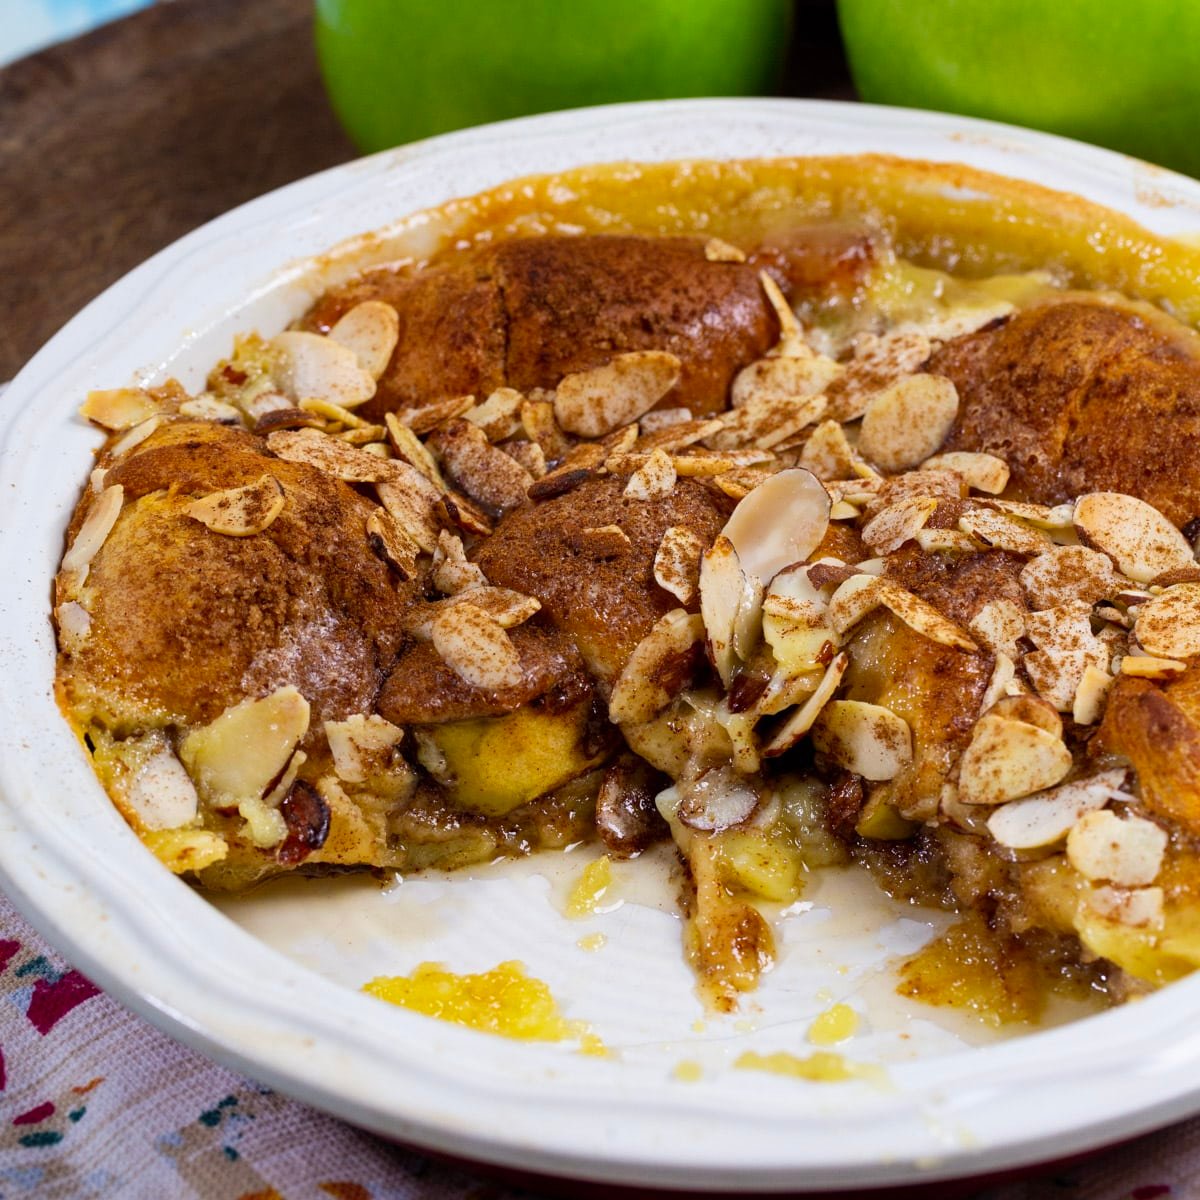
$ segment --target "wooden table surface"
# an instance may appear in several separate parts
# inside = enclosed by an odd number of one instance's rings
[[[353,157],[356,150],[338,126],[321,88],[312,43],[312,0],[172,0],[0,69],[0,314],[0,382],[11,377],[45,340],[97,293],[154,252],[206,221],[266,191]],[[798,0],[793,60],[785,78],[789,94],[852,98],[831,0]]]

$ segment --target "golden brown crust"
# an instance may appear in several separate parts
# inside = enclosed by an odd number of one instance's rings
[[[1200,461],[1192,449],[1200,432],[1200,361],[1192,332],[1163,316],[1151,317],[1139,309],[1075,294],[1018,314],[999,328],[987,329],[950,343],[933,355],[927,370],[953,379],[960,396],[960,412],[945,449],[985,451],[1003,457],[1012,471],[1009,495],[1053,505],[1090,491],[1120,491],[1143,498],[1180,526],[1200,512]]]
[[[681,479],[668,497],[651,501],[628,499],[622,493],[627,481],[617,476],[591,480],[562,496],[531,504],[504,517],[493,535],[479,545],[473,556],[491,583],[538,597],[548,618],[572,637],[588,667],[604,685],[611,685],[632,652],[661,616],[679,606],[679,600],[655,583],[652,565],[665,529],[675,524],[693,530],[707,546],[716,537],[727,517],[733,502],[691,479]],[[630,539],[629,550],[615,558],[591,555],[575,534],[583,527],[601,527],[618,524]]]

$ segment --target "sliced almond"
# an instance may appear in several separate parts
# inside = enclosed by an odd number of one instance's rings
[[[816,427],[803,446],[799,462],[800,466],[810,471],[822,481],[844,479],[853,473],[857,457],[840,423],[835,420],[824,420]]]
[[[986,649],[993,654],[1003,654],[1016,661],[1020,656],[1019,639],[1025,636],[1027,614],[1024,608],[1009,599],[998,599],[984,604],[969,622],[969,629]]]
[[[388,462],[391,478],[376,484],[376,490],[382,506],[399,524],[405,533],[426,553],[432,553],[436,547],[440,529],[438,514],[439,506],[445,503],[446,497],[439,496],[435,487],[414,468],[406,463]]]
[[[1022,569],[1020,577],[1021,585],[1031,606],[1036,609],[1046,609],[1078,604],[1090,607],[1102,599],[1113,599],[1125,585],[1106,555],[1084,546],[1056,546],[1046,550]]]
[[[864,573],[849,578],[836,588],[828,604],[828,620],[833,629],[841,636],[867,615],[882,605],[880,581],[876,576]]]
[[[443,529],[438,536],[438,543],[433,555],[433,584],[444,595],[451,596],[474,588],[486,586],[488,582],[481,568],[477,564],[467,560],[461,537]]]
[[[1073,515],[1074,525],[1080,540],[1108,555],[1123,574],[1136,582],[1145,583],[1172,569],[1196,567],[1196,560],[1191,547],[1180,531],[1152,506],[1135,497],[1113,492],[1097,492],[1080,497],[1075,503]]]
[[[659,586],[674,596],[685,606],[693,604],[698,594],[699,586],[700,558],[704,551],[704,543],[700,536],[686,526],[670,526],[664,532],[655,556],[653,568],[654,577]]]
[[[150,392],[139,388],[121,388],[117,389],[90,391],[79,411],[82,416],[110,431],[126,430],[162,412],[162,405]]]
[[[619,525],[611,524],[604,526],[568,530],[567,538],[572,546],[588,557],[599,560],[618,557],[628,552],[632,544],[628,535]]]
[[[352,307],[329,329],[328,338],[352,350],[362,368],[374,380],[378,380],[387,368],[399,339],[399,321],[396,309],[388,303],[377,300],[367,300]]]
[[[404,730],[376,714],[355,714],[342,721],[324,721],[324,730],[333,758],[335,772],[342,781],[348,783],[365,783],[373,769],[386,765],[385,759],[404,736]]]
[[[435,458],[409,426],[405,425],[395,413],[385,413],[385,421],[389,441],[396,454],[422,473],[441,491],[446,487]]]
[[[522,406],[520,414],[523,431],[528,438],[540,446],[548,463],[559,462],[569,451],[569,444],[565,435],[555,419],[553,404],[545,400],[526,399]],[[648,419],[653,414],[645,414]],[[670,412],[683,410],[665,410]]]
[[[495,617],[473,603],[463,601],[452,605],[439,613],[432,622],[430,630],[432,644],[443,661],[461,678],[472,687],[492,691],[514,687],[522,681],[522,670],[520,658],[508,635]],[[474,597],[484,588],[468,594]]]
[[[654,410],[643,415],[639,420],[640,433],[644,435],[650,435],[658,433],[680,424],[690,424],[694,422],[694,415],[690,409],[685,407]]]
[[[774,356],[801,358],[812,357],[812,352],[804,336],[802,328],[791,306],[775,281],[767,271],[759,271],[760,283],[780,325],[780,336],[775,346],[770,353]]]
[[[438,507],[448,521],[458,526],[465,531],[472,534],[488,536],[493,532],[494,524],[487,512],[467,496],[448,487],[438,502]]]
[[[1125,887],[1134,887],[1152,884],[1159,874],[1168,840],[1167,832],[1152,822],[1133,815],[1122,818],[1107,809],[1084,815],[1072,828],[1067,838],[1067,858],[1076,869],[1088,879],[1107,882]]]
[[[677,478],[675,468],[670,457],[662,449],[652,451],[646,462],[631,475],[622,493],[627,498],[645,501],[662,499],[670,495],[674,488]]]
[[[349,482],[383,482],[396,478],[395,465],[389,460],[382,460],[360,448],[348,445],[314,429],[278,430],[267,437],[268,450],[286,461],[304,463],[336,478]]]
[[[1064,840],[1078,821],[1088,813],[1104,808],[1117,792],[1127,773],[1122,768],[1102,772],[1091,777],[1070,782],[1006,804],[994,810],[987,818],[987,828],[998,843],[1011,849],[1022,850],[1038,849],[1055,845]]]
[[[695,444],[719,432],[723,427],[723,422],[718,418],[696,420],[676,421],[652,430],[645,429],[646,419],[659,413],[651,413],[643,417],[640,423],[641,430],[633,450],[638,453],[648,453],[656,449],[661,449],[671,453]],[[682,410],[664,410],[671,412]]]
[[[107,453],[114,459],[119,458],[147,440],[161,425],[164,417],[155,414],[131,428],[113,444],[107,448]]]
[[[274,475],[266,473],[253,483],[240,487],[215,492],[191,503],[184,510],[188,516],[200,522],[216,534],[239,537],[251,536],[265,531],[282,512],[286,502],[283,488]]]
[[[239,398],[239,403],[246,417],[255,429],[270,429],[282,424],[284,428],[315,427],[322,420],[314,414],[306,414],[296,406],[292,399],[280,391],[267,389]],[[309,418],[305,420],[297,420],[297,415]]]
[[[987,715],[1021,722],[1044,730],[1057,739],[1062,739],[1063,723],[1057,710],[1046,701],[1034,695],[1019,694],[1006,696],[996,701]]]
[[[192,824],[198,815],[199,798],[196,787],[182,764],[166,744],[160,746],[145,758],[126,787],[123,797],[142,826],[148,830],[178,829]]]
[[[990,714],[975,725],[971,742],[961,759],[959,779],[959,798],[964,804],[997,805],[1046,789],[1061,781],[1071,769],[1073,761],[1070,751],[1062,741],[1041,728]]]
[[[1183,661],[1153,656],[1139,655],[1125,655],[1120,659],[1119,674],[1155,680],[1169,680],[1178,677],[1186,671],[1188,664]]]
[[[507,387],[501,387],[492,392],[484,402],[465,414],[464,418],[481,428],[490,442],[498,442],[514,436],[522,428],[521,411],[526,399],[520,391]]]
[[[775,757],[793,748],[810,730],[823,708],[831,700],[842,680],[849,665],[849,656],[843,652],[836,655],[829,664],[817,687],[805,702],[782,724],[762,750],[763,757]]]
[[[739,372],[731,385],[730,400],[734,409],[741,408],[752,402],[780,401],[794,404],[825,391],[830,384],[844,373],[844,368],[834,360],[809,353],[804,357],[766,357],[753,362]]]
[[[72,600],[61,604],[54,610],[54,615],[59,637],[60,646],[66,653],[77,653],[82,647],[90,632],[92,623],[90,614],[82,604]]]
[[[713,477],[713,484],[724,494],[735,500],[743,499],[762,483],[778,471],[778,467],[773,464],[732,470]]]
[[[754,815],[761,802],[761,796],[752,783],[725,766],[710,768],[693,780],[679,788],[680,798],[673,815],[679,822],[692,829],[707,833],[718,833],[745,823]]]
[[[121,513],[124,500],[123,485],[117,484],[105,488],[89,507],[87,516],[80,527],[72,544],[63,557],[61,570],[65,572],[75,572],[87,567],[103,545]]]
[[[1030,614],[1027,619],[1026,635],[1037,646],[1037,650],[1024,656],[1023,664],[1030,681],[1041,696],[1059,711],[1072,711],[1076,693],[1087,667],[1107,672],[1110,657],[1106,647],[1092,632],[1090,610],[1066,606]]]
[[[828,527],[830,504],[829,494],[816,477],[804,469],[789,469],[771,476],[740,501],[722,531],[736,551],[742,569],[762,582],[770,580],[786,566],[806,559],[824,538]]]
[[[410,633],[422,640],[432,640],[434,623],[451,608],[463,603],[468,603],[480,610],[503,629],[512,628],[523,623],[540,610],[541,604],[536,598],[510,589],[487,585],[469,589],[438,601],[414,604],[405,615],[405,626]]]
[[[249,699],[227,709],[210,724],[190,731],[180,743],[180,756],[204,801],[218,808],[236,807],[249,800],[260,800],[287,765],[308,728],[310,711],[307,701],[294,686],[286,686],[260,699]]]
[[[839,586],[830,600],[828,614],[830,623],[837,633],[842,634],[875,609],[883,605],[916,632],[939,644],[973,652],[979,647],[961,628],[941,615],[933,606],[889,580],[866,574],[852,577]]]
[[[814,748],[833,763],[870,781],[883,781],[895,778],[912,760],[912,737],[908,723],[886,707],[854,700],[831,700],[823,709],[814,723],[811,732]]]
[[[399,420],[419,436],[426,434],[445,421],[463,416],[475,406],[475,399],[473,395],[450,397],[422,406],[401,410],[396,414]]]
[[[922,374],[902,379],[872,397],[864,413],[858,444],[859,452],[886,472],[897,473],[915,467],[932,456],[948,436],[958,412],[958,394],[953,382],[941,376]]]
[[[924,468],[952,470],[964,478],[972,489],[994,495],[1002,493],[1010,480],[1010,469],[1004,460],[992,454],[961,451],[952,451],[937,455],[921,464]]]
[[[442,425],[429,436],[427,445],[440,459],[446,471],[469,497],[491,512],[499,514],[519,506],[526,500],[528,490],[534,483],[532,476],[513,459],[491,444],[482,430],[468,421],[456,419]]]
[[[1104,670],[1089,663],[1085,668],[1074,697],[1071,711],[1073,719],[1077,725],[1085,726],[1096,723],[1102,715],[1108,694],[1114,682],[1114,677]]]
[[[371,427],[368,422],[351,411],[327,399],[309,397],[298,401],[299,410],[307,414],[321,417],[327,424],[326,429],[330,430],[337,426],[343,426],[347,431]]]
[[[1016,670],[1014,660],[1004,653],[996,653],[994,657],[993,669],[980,704],[980,710],[985,712],[993,706],[1001,699],[1009,695],[1012,688],[1021,686],[1016,682]]]
[[[892,554],[908,541],[914,540],[933,514],[940,502],[934,497],[913,497],[881,509],[861,530],[863,541],[878,555]]]
[[[714,664],[723,683],[728,688],[736,659],[734,647],[734,632],[746,582],[736,549],[726,536],[719,534],[712,547],[702,555],[699,577],[700,607]]]
[[[839,385],[830,389],[830,417],[839,422],[856,420],[862,416],[874,395],[902,379],[915,373],[931,356],[930,341],[920,333],[889,333],[881,338],[868,334],[859,338],[854,359],[849,363],[845,376]]]
[[[392,566],[401,580],[409,580],[415,576],[417,569],[417,561],[422,548],[401,523],[385,508],[377,508],[367,519],[365,528],[368,541],[373,551]]]
[[[351,410],[369,400],[375,394],[375,378],[361,366],[355,351],[328,337],[301,331],[285,331],[270,340],[269,345],[281,354],[276,381],[282,390],[294,401],[312,398],[327,400]]]
[[[208,421],[225,425],[238,426],[242,424],[241,414],[237,408],[208,394],[202,394],[181,403],[179,409],[180,415],[190,419]]]
[[[1002,500],[990,497],[978,497],[977,501],[978,505],[994,511],[1008,514],[1037,528],[1053,533],[1072,529],[1073,505],[1069,504],[1052,507],[1044,505],[1021,501]]]
[[[721,239],[713,237],[707,240],[704,249],[704,254],[707,261],[712,262],[722,262],[741,263],[746,261],[746,254],[737,247]]]
[[[1088,908],[1105,919],[1136,928],[1158,930],[1162,928],[1164,920],[1164,892],[1161,887],[1117,888],[1102,885],[1091,889],[1084,897]]]
[[[585,437],[600,437],[621,426],[629,424],[654,407],[679,381],[681,363],[675,355],[660,351],[637,351],[615,356],[607,365],[566,376],[554,391],[554,414],[560,429]]]
[[[615,683],[609,702],[609,719],[618,724],[637,723],[651,720],[665,709],[687,682],[695,659],[695,649],[705,638],[705,626],[700,614],[690,614],[682,609],[675,609],[660,618],[631,654]]]
[[[825,413],[827,402],[823,394],[818,392],[800,396],[776,393],[765,389],[750,392],[740,407],[732,409],[722,417],[722,430],[705,439],[712,448],[724,451],[748,447],[768,450],[792,438],[809,426],[818,422]],[[794,359],[766,359],[764,363],[777,364],[781,370],[786,366],[790,372],[798,374],[809,371],[811,361]]]
[[[959,530],[970,534],[991,548],[1031,556],[1038,555],[1051,549],[1053,543],[1047,533],[1009,514],[978,506],[963,513],[958,523]]]
[[[544,452],[538,443],[523,438],[511,440],[502,444],[500,448],[526,470],[536,480],[543,478],[548,471]]]
[[[1200,583],[1182,583],[1167,588],[1161,594],[1137,608],[1134,630],[1139,645],[1151,655],[1174,659],[1186,659],[1200,654]]]

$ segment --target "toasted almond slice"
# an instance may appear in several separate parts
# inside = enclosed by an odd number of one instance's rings
[[[952,451],[937,455],[921,464],[923,468],[952,470],[963,477],[972,489],[994,495],[1001,494],[1009,482],[1010,470],[1005,460],[991,454],[961,451]]]
[[[392,478],[376,483],[376,491],[383,507],[398,522],[405,532],[424,552],[432,554],[437,544],[440,525],[438,514],[449,497],[439,497],[436,488],[419,472],[408,464],[392,460],[386,464],[393,470]]]
[[[448,487],[446,492],[441,497],[437,507],[449,522],[469,533],[484,536],[490,536],[494,529],[494,524],[490,516],[478,505],[467,496]]]
[[[823,709],[814,723],[811,731],[814,748],[833,763],[870,781],[883,781],[895,778],[912,760],[912,737],[908,723],[886,707],[854,700],[831,700]]]
[[[944,442],[952,427],[958,411],[958,394],[953,382],[941,376],[922,374],[902,379],[872,397],[863,416],[858,445],[859,452],[886,472],[897,473],[917,466],[933,455]]]
[[[861,514],[859,510],[855,506],[844,501],[837,501],[831,506],[830,515],[830,521],[857,520]]]
[[[415,605],[406,613],[405,624],[408,631],[421,640],[432,640],[434,624],[449,609],[463,603],[468,603],[483,612],[502,629],[512,628],[523,623],[540,610],[541,604],[536,598],[510,589],[487,585],[469,589],[441,600]]]
[[[419,436],[426,434],[445,421],[463,416],[475,406],[475,398],[472,394],[462,396],[450,397],[422,406],[401,410],[396,414],[399,420]]]
[[[718,833],[745,823],[754,815],[762,799],[752,782],[738,775],[727,766],[710,767],[694,780],[680,787],[680,798],[673,815],[679,822],[692,829],[708,833]]]
[[[1004,653],[1015,661],[1019,656],[1018,640],[1025,636],[1027,615],[1024,609],[1012,601],[1003,598],[984,604],[969,622],[969,629],[989,652],[996,654]]]
[[[634,649],[616,681],[609,702],[609,717],[616,724],[637,723],[651,720],[669,704],[688,681],[696,659],[695,650],[705,637],[704,622],[699,614],[690,614],[682,609],[675,609],[664,615]]]
[[[1004,653],[996,653],[994,657],[993,670],[980,704],[980,711],[985,712],[996,704],[996,702],[1010,694],[1010,688],[1016,686],[1016,673],[1014,660]]]
[[[180,756],[203,799],[216,808],[226,808],[261,799],[286,766],[309,727],[310,707],[296,687],[286,686],[262,698],[249,699],[231,707],[206,726],[192,729],[180,743]]]
[[[828,385],[843,374],[844,368],[833,359],[810,354],[804,357],[768,357],[757,360],[740,371],[733,381],[730,396],[732,406],[736,410],[750,403],[780,402],[794,404],[824,392]]]
[[[184,510],[186,515],[200,522],[216,534],[239,537],[251,536],[265,531],[283,510],[286,500],[283,488],[274,475],[265,473],[253,483],[237,488],[227,489],[212,493],[188,505]]]
[[[695,419],[691,409],[684,407],[665,409],[657,409],[643,415],[639,420],[640,432],[645,435],[652,435],[677,425],[692,423]]]
[[[729,538],[722,534],[702,557],[699,578],[701,612],[714,664],[723,683],[728,687],[736,659],[734,647],[734,632],[745,586],[745,576],[736,550]]]
[[[377,508],[367,519],[365,528],[368,541],[373,551],[392,566],[401,580],[409,580],[416,575],[418,558],[422,548],[409,534],[403,525],[385,508]]]
[[[161,426],[163,418],[157,414],[134,426],[107,449],[107,454],[113,459],[119,458],[145,441]]]
[[[991,497],[975,497],[975,503],[979,506],[1014,517],[1035,527],[1052,533],[1072,528],[1073,505],[1069,504],[1054,507],[1022,501],[1003,500]]]
[[[525,501],[528,489],[534,484],[533,477],[520,464],[490,443],[482,429],[465,420],[456,419],[445,423],[429,435],[428,446],[440,459],[447,472],[469,497],[496,515],[518,506]]]
[[[567,535],[570,545],[592,559],[605,559],[618,557],[628,552],[632,544],[628,535],[619,525],[611,524],[604,526],[569,530]]]
[[[616,356],[607,364],[591,370],[570,374],[560,381],[554,396],[554,414],[562,430],[586,437],[599,437],[634,421],[647,412],[675,386],[679,379],[681,364],[675,355],[660,351],[637,351]]]
[[[544,452],[537,442],[522,438],[505,442],[499,447],[527,471],[535,481],[544,477],[548,471]]]
[[[372,770],[385,765],[391,751],[403,738],[404,730],[376,714],[355,714],[342,721],[324,721],[324,730],[333,759],[335,772],[342,781],[348,783],[365,783]]]
[[[670,457],[662,450],[654,450],[644,465],[637,469],[630,477],[622,493],[627,498],[645,501],[662,499],[670,495],[674,488],[677,478],[675,468]]]
[[[378,380],[387,368],[399,338],[399,321],[396,309],[388,303],[377,300],[367,300],[356,305],[345,313],[329,331],[328,338],[352,350],[360,365],[374,380]]]
[[[1082,726],[1096,723],[1102,714],[1107,696],[1115,680],[1107,671],[1090,663],[1085,667],[1074,697],[1071,711],[1075,723]]]
[[[295,401],[311,398],[328,400],[347,409],[352,409],[368,401],[375,393],[375,378],[361,366],[354,351],[334,340],[317,334],[293,330],[280,333],[270,340],[269,345],[280,352],[280,364],[276,381],[282,390]]]
[[[845,479],[853,473],[857,457],[840,423],[834,420],[823,420],[815,429],[804,444],[798,464],[811,472],[823,481]]]
[[[671,453],[692,445],[716,434],[723,428],[723,422],[718,418],[683,421],[677,421],[655,430],[645,430],[645,416],[640,423],[642,428],[634,448],[635,453],[648,453],[658,448]]]
[[[732,471],[770,464],[775,460],[770,451],[756,450],[728,450],[717,453],[694,449],[688,449],[670,458],[678,476],[682,478],[713,478],[727,474]]]
[[[1152,655],[1172,659],[1186,659],[1200,654],[1200,583],[1183,583],[1166,588],[1161,594],[1137,608],[1134,632],[1140,647]]]
[[[762,582],[770,580],[786,566],[806,559],[821,542],[828,527],[830,504],[829,494],[816,477],[804,469],[789,469],[771,476],[740,501],[725,526],[723,533],[736,551],[742,569]]]
[[[1046,533],[1006,513],[995,511],[989,508],[978,507],[970,509],[962,515],[958,523],[959,529],[975,537],[991,548],[1032,556],[1040,554],[1051,549],[1053,543]]]
[[[705,439],[712,448],[723,451],[752,447],[766,451],[792,438],[822,418],[828,401],[818,392],[806,396],[774,395],[764,390],[753,394],[738,408],[729,410],[722,418],[722,430]],[[808,360],[786,359],[769,359],[762,362],[787,365],[797,370],[809,368]]]
[[[486,586],[488,582],[482,570],[478,565],[467,560],[461,537],[446,530],[441,530],[438,536],[438,543],[433,555],[433,584],[439,591],[448,596],[455,595],[473,588]]]
[[[844,379],[830,390],[830,417],[839,422],[856,420],[862,416],[873,396],[900,380],[913,374],[929,359],[931,352],[929,340],[920,333],[893,333],[880,337],[868,333],[859,338],[854,359],[849,363]]]
[[[881,582],[877,577],[870,574],[863,573],[851,577],[837,587],[829,602],[827,613],[829,623],[839,635],[843,635],[860,620],[882,605]]]
[[[118,431],[130,428],[162,412],[162,405],[152,394],[142,388],[121,388],[90,391],[79,411],[83,417],[111,431]]]
[[[496,618],[475,604],[464,601],[452,605],[437,614],[431,623],[430,636],[434,648],[442,659],[460,678],[473,687],[493,691],[517,686],[523,677],[520,658],[508,635]],[[468,594],[475,598],[483,589],[478,589]]]
[[[1031,606],[1036,609],[1055,608],[1073,604],[1090,606],[1103,599],[1113,599],[1125,585],[1106,555],[1084,546],[1055,546],[1040,554],[1022,569],[1020,577],[1021,585]]]
[[[700,558],[704,551],[704,543],[700,536],[686,526],[672,525],[665,530],[655,555],[653,570],[654,577],[659,586],[674,596],[685,606],[691,605],[697,597],[699,588]]]
[[[744,662],[749,662],[760,640],[762,632],[762,608],[764,596],[764,586],[755,576],[743,574],[743,586],[733,630],[733,646],[735,654]]]
[[[1020,850],[1038,849],[1055,845],[1066,838],[1075,824],[1088,813],[1104,808],[1118,791],[1128,772],[1119,767],[1084,779],[1075,780],[1008,803],[994,810],[987,818],[987,828],[998,843],[1011,849]]]
[[[194,822],[198,813],[199,801],[197,790],[183,765],[168,746],[162,745],[143,761],[126,788],[123,798],[132,810],[143,828],[150,830],[178,829]]]
[[[1067,858],[1076,869],[1088,879],[1107,882],[1126,887],[1152,885],[1160,870],[1168,840],[1167,832],[1152,822],[1133,815],[1122,818],[1107,809],[1085,814],[1071,829],[1067,838]]]
[[[1068,606],[1031,613],[1027,619],[1026,634],[1039,649],[1024,656],[1023,664],[1031,682],[1040,695],[1059,711],[1072,711],[1076,693],[1088,665],[1107,672],[1110,660],[1107,648],[1092,632],[1090,610]]]
[[[243,423],[241,414],[235,406],[219,400],[207,392],[180,403],[179,411],[180,415],[194,420],[203,420],[226,425],[239,426]]]
[[[87,516],[80,527],[72,544],[63,557],[60,569],[65,572],[77,571],[88,566],[104,543],[120,515],[124,501],[123,485],[117,484],[105,488],[89,507]]]
[[[264,437],[278,430],[290,430],[304,428],[323,430],[332,426],[317,414],[292,406],[286,397],[279,396],[283,407],[273,407],[252,419],[254,433]],[[237,423],[242,424],[240,414]],[[247,418],[251,415],[247,410]]]
[[[1187,671],[1187,662],[1154,656],[1138,655],[1125,655],[1120,659],[1119,674],[1149,679],[1166,680],[1175,678]]]
[[[721,492],[736,500],[742,500],[767,479],[777,472],[778,468],[775,464],[764,464],[764,465],[745,468],[739,468],[714,476],[712,482]]]
[[[287,461],[307,464],[325,473],[348,482],[384,482],[397,478],[396,464],[388,460],[382,460],[360,448],[348,445],[313,429],[279,430],[268,435],[267,448],[278,457]]]
[[[761,285],[780,325],[780,336],[775,346],[770,353],[774,356],[800,358],[812,357],[812,350],[808,345],[801,326],[794,311],[773,278],[765,271],[759,271],[759,277]]]
[[[851,488],[850,484],[845,485],[847,492],[846,498],[854,499],[852,492],[861,492],[865,495],[867,516],[872,516],[881,508],[912,497],[922,496],[950,500],[966,499],[968,490],[965,480],[955,472],[942,469],[937,470],[920,468],[901,475],[885,479],[879,477],[875,480],[859,479],[857,488]]]
[[[1154,508],[1142,500],[1117,492],[1097,492],[1080,497],[1075,504],[1073,516],[1075,528],[1080,540],[1108,555],[1120,571],[1135,582],[1147,583],[1167,571],[1178,568],[1193,568],[1197,564],[1191,546],[1179,530]]]
[[[509,387],[501,387],[492,392],[485,401],[464,415],[465,419],[480,427],[491,442],[498,442],[513,436],[522,429],[521,411],[526,399],[522,393]]]
[[[929,554],[943,553],[958,554],[977,553],[981,548],[980,543],[970,535],[956,529],[937,528],[937,529],[924,528],[916,532],[915,540],[922,551]]]
[[[395,413],[390,412],[385,414],[385,420],[388,439],[396,454],[410,464],[424,475],[440,490],[445,490],[445,483],[434,457],[409,426],[405,425]]]
[[[1025,694],[1005,696],[996,702],[987,715],[1017,721],[1043,729],[1057,739],[1062,739],[1063,725],[1058,712],[1047,702],[1039,697]]]
[[[352,445],[365,448],[369,445],[381,445],[386,452],[388,448],[384,440],[387,436],[385,427],[380,425],[366,425],[339,431],[331,435],[339,440]]]
[[[880,601],[896,616],[916,632],[938,644],[967,651],[978,651],[978,646],[959,626],[945,617],[933,606],[887,579],[879,579],[880,591]]]
[[[762,753],[764,757],[776,757],[793,748],[810,730],[824,707],[832,698],[843,678],[849,665],[849,656],[842,651],[830,662],[819,684],[806,701],[788,718],[764,747]]]
[[[239,403],[247,419],[255,429],[270,429],[275,424],[286,419],[286,428],[295,428],[303,424],[313,428],[322,419],[314,414],[304,414],[287,395],[280,391],[267,389],[239,398]],[[296,414],[309,417],[309,421],[303,422],[297,420]]]
[[[347,429],[360,429],[370,427],[368,422],[342,406],[329,400],[318,398],[299,399],[297,407],[301,412],[320,417],[327,423],[326,429],[332,429],[336,426],[341,426]]]
[[[1164,921],[1164,890],[1160,887],[1149,887],[1128,889],[1098,886],[1086,893],[1084,898],[1088,907],[1104,919],[1140,929],[1160,930]]]
[[[91,617],[86,608],[76,601],[68,601],[59,605],[53,612],[58,631],[60,644],[67,653],[76,653],[81,649],[91,630]]]
[[[704,249],[705,259],[710,262],[720,262],[741,263],[746,261],[746,254],[737,247],[719,238],[714,237],[707,240]]]
[[[548,463],[559,462],[569,451],[568,439],[555,421],[553,404],[546,400],[526,399],[520,411],[522,427],[527,437],[540,446]],[[687,410],[664,410],[668,413]],[[643,420],[655,415],[647,413]]]
[[[887,555],[894,552],[907,542],[916,538],[938,506],[938,499],[931,497],[912,497],[881,509],[862,529],[862,539],[877,555]]]
[[[975,725],[971,742],[960,762],[959,797],[964,804],[997,805],[1046,789],[1061,781],[1073,766],[1072,755],[1063,742],[1042,728],[988,714]]]

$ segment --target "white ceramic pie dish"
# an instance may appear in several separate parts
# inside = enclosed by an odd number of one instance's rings
[[[1166,235],[1200,230],[1200,184],[1082,144],[959,118],[863,106],[791,101],[693,101],[576,111],[466,131],[349,164],[268,195],[202,228],[145,263],[87,307],[32,360],[0,401],[0,654],[0,886],[58,948],[120,1000],[172,1034],[239,1070],[374,1131],[444,1153],[525,1170],[601,1182],[707,1190],[829,1190],[929,1182],[1059,1158],[1129,1136],[1200,1109],[1200,978],[1181,982],[1136,1005],[978,1048],[910,1011],[885,1019],[863,999],[888,954],[917,946],[929,927],[868,912],[858,926],[827,916],[820,890],[783,934],[788,954],[740,1021],[701,1027],[673,921],[652,906],[634,903],[578,926],[564,921],[535,865],[510,877],[407,882],[390,898],[363,884],[299,885],[220,909],[167,873],[139,844],[110,805],[52,698],[54,648],[47,603],[65,526],[97,438],[74,414],[87,390],[173,374],[195,387],[238,330],[276,331],[307,304],[296,261],[412,212],[519,177],[593,162],[876,152],[962,163],[1082,195]],[[508,1043],[391,1008],[356,992],[371,974],[402,972],[427,957],[470,971],[521,957],[619,1053],[611,1060],[582,1057],[568,1046]],[[811,1084],[729,1069],[735,1050],[804,1049],[803,1028],[830,994],[868,1007],[877,1022],[846,1054],[888,1062],[889,1086]],[[588,956],[575,943],[590,931],[606,932],[611,950]],[[704,1063],[699,1082],[675,1080],[670,1067],[685,1059]]]

